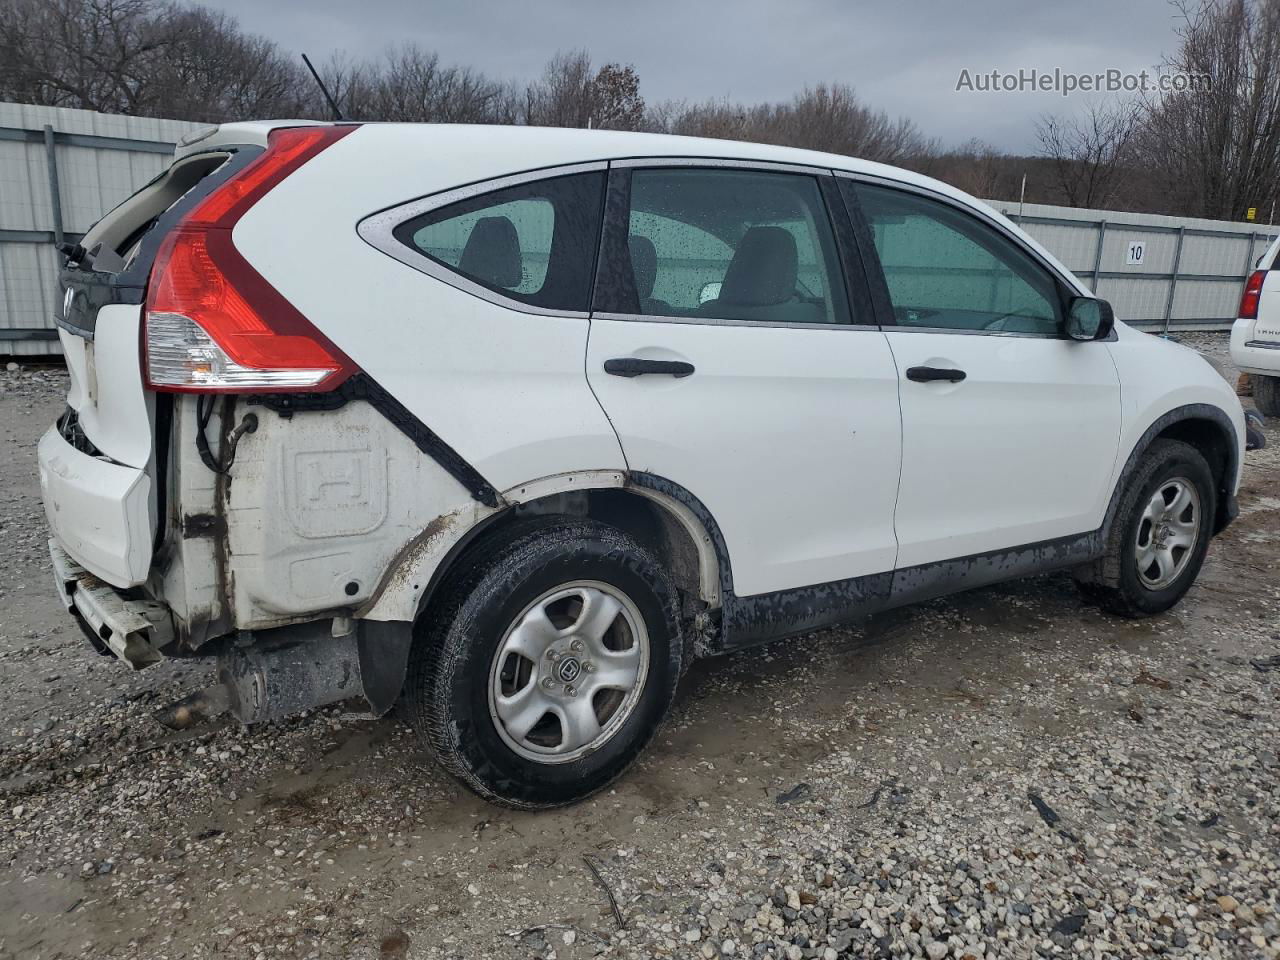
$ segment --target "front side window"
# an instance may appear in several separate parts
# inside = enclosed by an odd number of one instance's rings
[[[827,324],[847,322],[847,310],[831,226],[817,181],[811,176],[738,170],[682,168],[658,169],[643,168],[632,171],[627,245],[638,307],[624,311],[646,315],[788,323]]]
[[[604,173],[583,173],[529,182],[472,197],[422,214],[396,227],[394,237],[440,265],[488,289],[519,302],[545,309],[586,312],[598,238]]]
[[[1061,301],[1055,281],[1029,254],[996,230],[950,205],[912,193],[859,183],[854,188],[863,213],[869,222],[898,326],[989,331],[1057,336],[1061,328]]]

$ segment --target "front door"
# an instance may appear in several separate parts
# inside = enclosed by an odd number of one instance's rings
[[[897,375],[886,337],[850,309],[831,221],[818,175],[666,165],[612,170],[609,209],[601,275],[613,279],[597,288],[587,354],[587,378],[618,434],[630,471],[654,474],[680,485],[698,498],[715,519],[723,535],[737,596],[754,595],[892,570],[896,549],[892,523],[901,449]]]
[[[1061,335],[1065,285],[1011,236],[942,199],[879,185],[844,183],[869,226],[897,324],[885,328],[899,375],[904,438],[901,481],[895,521],[901,568],[1022,546],[1093,531],[1102,523],[1122,424],[1119,378],[1105,342],[1072,342]]]

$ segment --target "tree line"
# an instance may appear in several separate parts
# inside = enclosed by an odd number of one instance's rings
[[[550,59],[540,75],[525,82],[497,79],[469,66],[445,63],[436,53],[414,44],[398,45],[377,59],[357,59],[337,52],[318,71],[347,118],[362,120],[493,123],[637,130],[765,142],[850,155],[916,169],[986,198],[1018,199],[1025,176],[1026,201],[1232,219],[1254,206],[1265,223],[1280,192],[1280,0],[1184,0],[1178,10],[1178,46],[1159,67],[1165,72],[1203,75],[1208,81],[1180,91],[1088,102],[1079,111],[1043,116],[1035,126],[1039,152],[1028,156],[1005,153],[979,140],[946,148],[909,118],[895,117],[864,103],[848,83],[810,85],[784,102],[747,104],[724,100],[646,102],[635,67],[614,62],[597,66],[587,51],[560,52]],[[0,100],[213,123],[263,117],[328,118],[330,109],[300,61],[267,38],[247,33],[233,17],[197,5],[159,0],[0,0]]]

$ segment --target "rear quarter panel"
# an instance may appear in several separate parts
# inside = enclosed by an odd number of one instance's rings
[[[258,629],[311,618],[322,612],[356,613],[375,619],[413,619],[433,562],[472,526],[491,511],[472,500],[464,488],[367,403],[357,401],[333,411],[281,415],[261,406],[253,408],[260,426],[237,447],[234,481],[227,492],[227,576],[236,627]]]
[[[566,162],[563,146],[540,153],[536,137],[518,158],[502,151],[433,149],[433,129],[365,126],[316,157],[255,205],[235,228],[234,242],[257,270],[370,375],[451,446],[499,490],[562,472],[624,468],[622,453],[613,430],[587,385],[584,367],[589,320],[526,314],[485,301],[414,269],[371,247],[357,235],[357,223],[368,215],[412,199],[519,170]]]

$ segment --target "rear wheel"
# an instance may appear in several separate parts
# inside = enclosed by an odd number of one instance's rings
[[[1193,583],[1201,567],[1214,525],[1215,500],[1213,474],[1204,458],[1194,447],[1177,440],[1155,440],[1122,494],[1102,558],[1076,571],[1076,579],[1085,598],[1112,612],[1126,617],[1141,617],[1163,612],[1177,603]]]
[[[582,799],[611,782],[635,759],[658,727],[672,699],[681,668],[682,646],[675,589],[667,573],[653,556],[620,531],[593,521],[556,519],[523,525],[499,542],[488,542],[451,589],[452,600],[419,627],[407,684],[412,722],[446,770],[485,799],[524,809],[562,805]]]
[[[1260,412],[1266,417],[1280,417],[1280,377],[1257,375],[1251,375],[1255,404]]]

